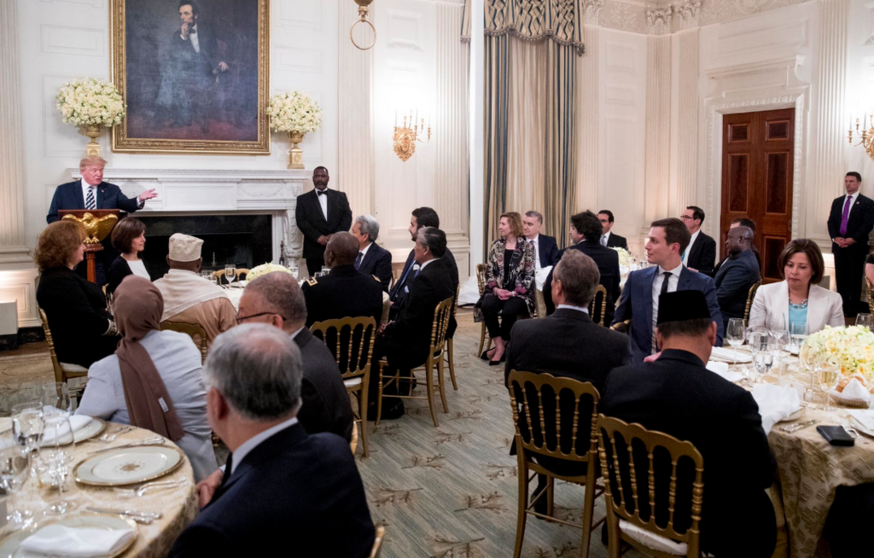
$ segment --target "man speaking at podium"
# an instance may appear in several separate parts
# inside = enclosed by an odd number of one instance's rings
[[[59,210],[84,210],[93,209],[106,210],[117,209],[128,213],[132,213],[143,207],[146,200],[158,197],[154,189],[147,190],[134,199],[127,198],[117,185],[103,182],[103,173],[106,161],[98,156],[87,156],[80,161],[79,170],[83,178],[60,185],[56,188],[46,220],[50,224],[59,221]],[[105,284],[105,272],[109,263],[118,255],[114,250],[105,249],[97,260],[97,285]]]

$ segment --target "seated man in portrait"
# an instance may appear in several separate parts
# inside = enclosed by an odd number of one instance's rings
[[[388,292],[392,278],[392,256],[390,252],[375,243],[379,233],[379,224],[375,218],[369,215],[358,216],[352,227],[351,233],[359,242],[358,254],[355,259],[354,266],[360,273],[373,276],[380,281],[383,291]]]
[[[295,278],[290,273],[274,272],[262,276],[248,283],[240,300],[237,323],[268,323],[282,330],[292,338],[300,350],[303,369],[301,396],[303,405],[296,416],[309,433],[329,432],[339,435],[347,441],[351,440],[353,424],[352,407],[338,366],[333,356],[324,343],[318,339],[306,328],[307,310],[303,294]]]
[[[373,317],[378,326],[382,316],[383,294],[380,282],[370,275],[364,275],[355,269],[354,263],[358,254],[358,242],[352,234],[345,232],[334,233],[328,242],[325,252],[325,263],[332,269],[328,275],[317,279],[311,278],[301,285],[307,309],[307,328],[316,322],[347,317]]]
[[[362,481],[347,442],[331,433],[310,434],[297,418],[301,405],[302,357],[296,343],[277,329],[261,324],[251,324],[233,329],[219,336],[205,365],[208,416],[213,429],[232,451],[223,471],[218,470],[196,486],[201,512],[178,538],[170,553],[170,557],[237,556],[269,556],[284,555],[365,558],[370,555],[375,533]]]
[[[726,328],[731,318],[744,318],[750,288],[761,279],[758,262],[752,249],[753,231],[746,227],[736,227],[729,230],[727,243],[729,256],[720,266],[715,277],[715,284],[717,291],[717,298]]]
[[[153,282],[164,298],[164,310],[161,320],[166,321],[201,325],[204,329],[210,346],[218,335],[236,325],[236,311],[226,291],[213,282],[199,276],[202,265],[201,251],[203,240],[180,233],[174,233],[169,240],[169,253],[166,260],[170,269],[164,277]]]
[[[617,368],[608,374],[598,412],[691,442],[703,456],[704,482],[703,505],[700,527],[702,550],[718,557],[770,558],[776,544],[776,521],[774,509],[766,490],[773,484],[776,466],[763,428],[757,405],[750,392],[726,380],[705,368],[716,340],[718,324],[712,316],[704,294],[696,289],[662,294],[659,298],[656,338],[661,352],[656,361]],[[677,507],[673,519],[676,527],[691,525],[688,497],[685,507]],[[666,475],[663,486],[659,489],[664,496],[668,491]],[[693,474],[689,469],[682,474]],[[656,515],[661,513],[657,504]]]

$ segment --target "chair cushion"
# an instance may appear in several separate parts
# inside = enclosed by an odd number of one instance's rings
[[[632,524],[624,520],[620,519],[619,524],[621,530],[631,538],[644,545],[655,550],[678,556],[686,556],[689,546],[685,543],[679,543],[667,538]]]
[[[60,365],[65,372],[72,373],[87,373],[88,369],[79,365],[75,364],[65,363],[61,362]]]
[[[360,377],[351,378],[343,381],[346,388],[354,387],[360,385],[362,381],[362,377],[358,376]]]

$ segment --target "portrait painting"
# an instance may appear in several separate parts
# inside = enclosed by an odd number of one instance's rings
[[[269,84],[269,0],[111,0],[112,79],[126,102],[126,115],[122,123],[113,128],[112,151],[119,152],[269,154],[269,130],[266,109]]]

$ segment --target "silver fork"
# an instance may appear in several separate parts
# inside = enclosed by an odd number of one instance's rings
[[[143,497],[149,491],[183,486],[189,482],[186,478],[167,481],[160,481],[147,483],[135,489],[114,488],[114,492],[120,497],[125,498]]]
[[[109,433],[103,435],[95,439],[97,441],[106,443],[110,443],[116,440],[120,436],[125,434],[133,430],[133,426],[125,425],[119,428],[118,430],[111,434]]]

